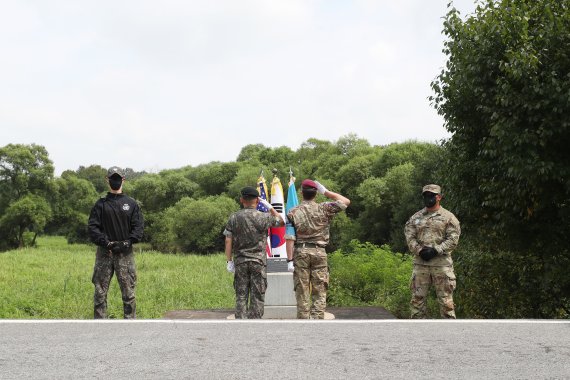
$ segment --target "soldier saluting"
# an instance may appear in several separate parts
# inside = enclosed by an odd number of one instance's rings
[[[124,174],[121,168],[114,166],[108,170],[106,178],[110,190],[106,196],[98,200],[91,211],[88,223],[88,230],[91,241],[97,245],[96,260],[92,280],[95,287],[94,298],[94,319],[107,318],[107,295],[111,278],[115,272],[121,290],[124,314],[124,319],[134,319],[136,315],[135,288],[136,284],[136,271],[132,244],[139,242],[142,238],[144,223],[142,212],[135,200],[121,193],[124,180]]]
[[[240,201],[244,208],[231,215],[224,230],[225,240],[225,250],[227,261],[227,269],[230,273],[234,273],[234,286],[236,294],[236,319],[257,319],[262,318],[264,311],[264,297],[267,286],[266,263],[266,249],[268,228],[284,226],[284,221],[270,203],[260,198],[257,190],[252,187],[246,187],[241,190]],[[270,212],[264,213],[256,210],[258,202],[262,203]]]
[[[301,185],[303,199],[301,204],[290,210],[287,217],[295,229],[295,239],[293,256],[294,264],[294,286],[297,304],[297,319],[324,319],[324,314],[326,307],[326,296],[329,280],[327,257],[325,249],[329,241],[329,233],[330,225],[335,215],[348,207],[350,200],[342,195],[328,190],[321,183],[306,178]],[[315,202],[316,193],[322,194],[333,201],[320,203]]]
[[[412,296],[411,303],[411,318],[426,318],[426,301],[430,285],[435,286],[441,317],[456,319],[454,308],[453,293],[456,285],[456,281],[451,254],[457,245],[461,231],[459,222],[453,214],[439,205],[442,198],[440,186],[432,184],[423,187],[422,194],[425,207],[413,215],[407,222],[405,226],[405,236],[410,251],[414,256],[414,265],[411,283]]]

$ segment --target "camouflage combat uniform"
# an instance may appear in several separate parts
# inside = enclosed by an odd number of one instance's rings
[[[320,203],[313,201],[303,200],[300,205],[290,210],[287,216],[295,229],[296,237],[294,252],[294,287],[297,304],[297,319],[323,319],[326,306],[326,296],[329,280],[327,257],[325,248],[329,241],[329,232],[330,224],[334,216],[341,211],[346,209],[346,205],[340,201]],[[311,301],[308,295],[311,294]]]
[[[126,319],[134,319],[136,315],[135,287],[137,278],[133,251],[131,246],[128,252],[123,252],[115,254],[108,251],[102,247],[97,247],[96,258],[92,280],[95,287],[94,298],[94,319],[107,318],[107,295],[113,274],[115,273],[119,284],[122,296],[124,317]]]
[[[224,235],[232,238],[232,251],[235,265],[234,286],[236,293],[236,319],[246,318],[253,319],[262,318],[264,311],[264,297],[267,285],[266,264],[266,250],[268,227],[278,227],[282,221],[280,217],[258,211],[254,208],[246,207],[231,215],[225,228]]]
[[[440,307],[440,315],[445,318],[455,318],[453,295],[456,283],[451,254],[457,245],[461,231],[459,221],[452,213],[440,206],[437,211],[430,212],[425,208],[414,214],[407,222],[405,226],[405,235],[409,249],[414,255],[414,267],[411,282],[412,297],[411,304],[411,318],[426,318],[426,301],[430,285],[434,285]],[[437,256],[428,261],[423,260],[418,254],[423,247],[433,247],[437,252]]]
[[[142,237],[144,223],[142,213],[136,201],[126,195],[109,193],[106,197],[101,199],[96,203],[91,211],[88,224],[88,229],[91,241],[97,245],[96,259],[92,279],[95,288],[94,295],[94,318],[107,318],[107,295],[111,279],[115,272],[121,290],[124,315],[124,319],[134,319],[136,315],[135,288],[136,284],[136,273],[134,257],[132,246],[122,252],[112,254],[107,248],[108,242],[130,240],[131,243],[138,243]]]

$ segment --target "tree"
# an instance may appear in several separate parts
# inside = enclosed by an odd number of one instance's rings
[[[371,170],[371,175],[378,177],[383,177],[390,168],[410,162],[416,164],[420,162],[427,162],[428,159],[433,159],[433,165],[435,170],[442,156],[437,154],[442,151],[439,146],[432,143],[422,142],[412,140],[407,142],[389,144],[379,151],[373,164]]]
[[[324,163],[329,164],[330,151],[335,148],[331,142],[312,138],[311,138],[302,143],[300,148],[296,151],[297,164],[298,166],[296,175],[302,178],[315,178],[319,175],[317,173],[319,169]]]
[[[182,173],[177,172],[169,173],[161,173],[164,177],[164,181],[166,186],[165,201],[164,207],[170,206],[174,204],[184,197],[193,197],[194,195],[199,189],[199,185],[185,177]]]
[[[185,170],[175,169],[162,171],[158,174],[146,174],[142,175],[133,181],[125,181],[124,186],[124,191],[133,197],[138,202],[145,217],[145,233],[143,237],[143,241],[152,241],[154,232],[160,229],[160,226],[154,227],[154,223],[158,221],[160,225],[160,218],[164,210],[174,205],[183,198],[188,197],[193,197],[200,187],[185,176]]]
[[[420,189],[427,183],[439,183],[438,170],[444,156],[442,148],[435,144],[410,141],[402,143],[394,143],[365,155],[355,157],[337,171],[338,181],[342,184],[341,189],[351,200],[351,205],[347,212],[355,221],[355,236],[359,239],[377,244],[390,244],[394,250],[403,252],[407,251],[403,233],[403,226],[409,217],[421,207]]]
[[[166,184],[162,177],[156,174],[147,174],[132,182],[128,181],[125,181],[124,186],[124,191],[130,195],[139,202],[141,209],[145,212],[158,212],[171,205],[164,205],[164,201],[166,196],[167,191]]]
[[[48,156],[47,150],[43,146],[35,145],[10,144],[0,149],[0,191],[3,196],[0,202],[0,211],[8,205],[11,200],[17,199],[29,193],[41,194],[46,191],[48,184],[53,178],[54,167]]]
[[[408,217],[418,209],[415,202],[409,202],[413,194],[418,191],[413,184],[414,165],[409,162],[389,169],[385,176],[381,178],[371,177],[362,182],[357,191],[366,206],[363,213],[359,216],[361,238],[366,241],[378,244],[397,243],[396,249],[403,252],[406,247],[402,242],[403,238],[403,226]],[[395,218],[396,213],[401,219]]]
[[[151,243],[155,248],[165,251],[176,252],[186,252],[205,253],[223,250],[224,239],[222,233],[229,216],[239,208],[238,204],[230,198],[225,196],[214,196],[196,200],[189,198],[183,198],[173,206],[165,210],[160,217],[153,221],[151,234],[152,238]]]
[[[487,250],[494,252],[510,252],[515,256],[536,258],[513,262],[525,267],[523,281],[541,285],[523,289],[530,317],[546,317],[559,315],[561,309],[570,315],[570,281],[567,276],[559,276],[559,267],[563,266],[565,274],[570,268],[570,252],[566,239],[570,226],[570,137],[569,122],[570,54],[570,5],[567,1],[549,0],[488,0],[478,6],[474,14],[463,21],[456,9],[451,9],[444,20],[444,32],[447,37],[443,50],[448,56],[447,64],[432,84],[435,95],[431,99],[438,112],[444,117],[446,129],[453,135],[445,144],[449,158],[446,169],[453,199],[465,232],[479,235]],[[495,294],[496,288],[490,285],[489,292]]]
[[[245,146],[241,149],[239,154],[236,160],[238,162],[252,162],[250,161],[259,162],[260,158],[268,148],[261,144],[250,144]]]
[[[366,206],[360,197],[357,190],[362,183],[372,175],[372,164],[376,158],[376,154],[369,154],[367,155],[359,156],[352,159],[338,169],[335,177],[337,182],[340,187],[337,191],[351,199],[351,205],[347,212],[348,214],[356,216],[363,211]]]
[[[340,138],[336,141],[335,146],[340,154],[352,158],[352,157],[361,156],[371,152],[372,148],[367,140],[360,138],[355,134],[352,133],[347,135]]]
[[[227,186],[235,176],[239,168],[239,164],[235,162],[219,163],[221,162],[211,162],[189,170],[188,174],[188,178],[199,185],[202,194],[206,196],[219,195],[225,192],[227,188]]]
[[[105,178],[108,170],[104,168],[99,165],[91,165],[87,167],[80,166],[76,172],[78,177],[90,181],[96,189],[97,193],[102,194],[106,193],[108,190],[108,186]]]
[[[20,198],[11,204],[5,211],[0,219],[0,231],[6,231],[9,238],[15,236],[18,248],[25,247],[24,234],[27,230],[31,232],[35,235],[29,245],[34,245],[37,234],[42,231],[51,216],[51,210],[46,200],[40,196],[29,194]]]
[[[45,208],[47,204],[45,197],[49,192],[53,177],[54,168],[45,148],[38,145],[10,144],[0,148],[0,233],[3,238],[0,242],[0,249],[19,247],[24,246],[24,231],[29,230],[36,234],[41,231],[52,214],[47,205],[47,212]]]
[[[257,166],[252,166],[248,164],[241,165],[241,166],[236,175],[228,185],[227,190],[228,195],[233,198],[237,201],[240,197],[240,192],[243,187],[248,186],[256,186],[256,182],[260,174],[260,168]],[[270,178],[266,178],[266,180],[270,180]]]
[[[89,213],[98,197],[97,193],[92,183],[84,179],[78,178],[74,172],[62,173],[62,177],[54,179],[52,186],[52,190],[48,198],[51,205],[53,217],[46,227],[46,232],[52,234],[65,235],[69,243],[88,242],[87,230],[86,226]]]
[[[133,169],[128,167],[124,169],[124,171],[125,179],[131,181],[142,176],[146,174],[146,172],[145,171],[137,172]]]

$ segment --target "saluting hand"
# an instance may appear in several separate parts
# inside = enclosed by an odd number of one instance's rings
[[[258,197],[259,203],[260,203],[269,210],[273,209],[273,206],[266,200],[260,197]]]
[[[326,191],[328,191],[326,187],[319,182],[318,181],[314,181],[317,186],[317,192],[324,195]]]

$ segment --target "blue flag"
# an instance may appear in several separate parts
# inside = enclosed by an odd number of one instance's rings
[[[295,185],[295,177],[293,177],[291,172],[290,176],[290,180],[288,186],[288,191],[286,205],[286,214],[293,208],[299,204],[297,193]],[[285,238],[291,236],[295,236],[295,232],[294,228],[291,223],[287,220],[286,227]]]

